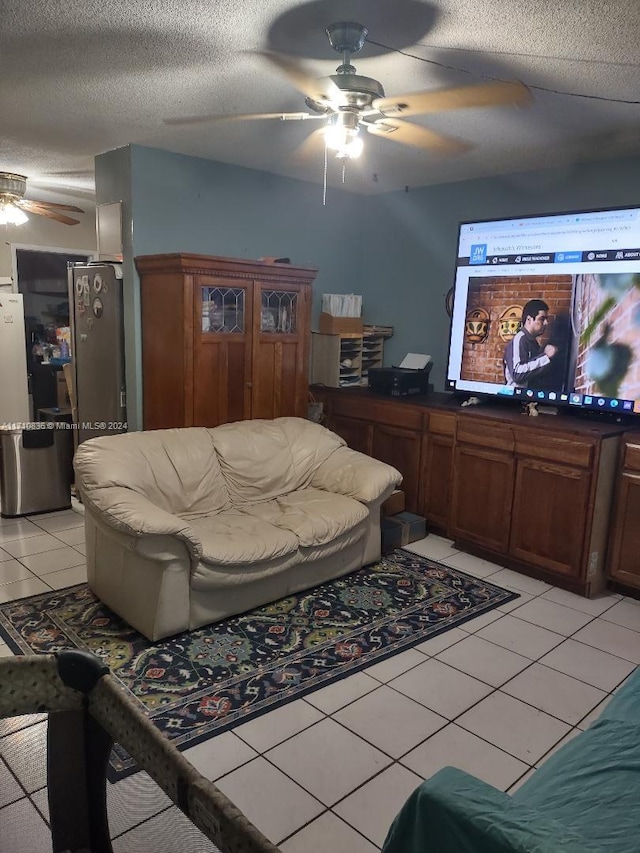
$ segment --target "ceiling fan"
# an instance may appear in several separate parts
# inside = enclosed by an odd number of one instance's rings
[[[325,144],[340,159],[352,159],[359,156],[364,146],[360,132],[364,128],[373,135],[437,153],[451,154],[462,153],[472,147],[469,143],[438,133],[420,125],[403,120],[407,117],[463,108],[502,105],[525,105],[533,99],[529,90],[522,82],[495,81],[452,88],[425,91],[386,97],[381,82],[358,74],[351,62],[351,56],[361,50],[368,34],[367,27],[353,22],[339,22],[327,27],[326,32],[332,48],[342,55],[342,63],[330,77],[314,79],[298,61],[274,52],[262,51],[257,52],[284,75],[305,97],[305,103],[311,112],[275,113],[228,115],[212,115],[165,119],[166,125],[189,125],[213,121],[268,119],[292,120],[325,119],[323,131]]]
[[[73,225],[78,224],[80,220],[68,216],[60,211],[84,213],[79,207],[51,202],[23,199],[26,189],[27,177],[7,172],[0,172],[0,224],[9,224],[20,225],[28,221],[25,211],[46,217],[67,225]]]

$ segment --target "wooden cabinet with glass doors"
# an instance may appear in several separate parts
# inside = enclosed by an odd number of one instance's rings
[[[141,282],[141,293],[144,429],[192,426],[210,426],[250,418],[271,418],[287,415],[306,417],[308,392],[308,363],[310,332],[311,286],[317,270],[289,265],[187,254],[142,256],[135,259]]]

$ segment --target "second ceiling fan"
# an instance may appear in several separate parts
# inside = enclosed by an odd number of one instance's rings
[[[533,99],[529,90],[522,82],[497,81],[437,90],[429,90],[387,97],[380,82],[372,78],[357,74],[350,58],[364,46],[369,31],[363,25],[352,22],[340,22],[327,27],[326,32],[332,48],[342,55],[342,63],[331,76],[315,79],[298,61],[274,52],[262,51],[257,52],[282,73],[305,97],[305,102],[310,112],[255,113],[234,115],[211,115],[166,119],[164,124],[184,126],[216,121],[235,121],[269,119],[291,120],[324,119],[325,125],[321,132],[326,145],[339,159],[353,159],[359,156],[364,145],[360,132],[364,128],[373,135],[433,152],[447,154],[463,153],[471,148],[470,144],[403,119],[408,117],[464,108],[504,105],[526,105]]]
[[[27,188],[27,178],[22,175],[6,172],[0,172],[0,224],[22,225],[29,220],[25,212],[49,218],[66,225],[72,225],[79,224],[80,220],[67,215],[67,212],[84,213],[82,209],[77,206],[23,198]]]

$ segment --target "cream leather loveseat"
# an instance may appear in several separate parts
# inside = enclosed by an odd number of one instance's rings
[[[96,595],[121,617],[152,641],[239,613],[344,574],[380,558],[380,505],[401,482],[401,475],[390,466],[347,448],[342,439],[322,426],[296,417],[238,422],[221,426],[137,432],[94,439],[79,445],[75,458],[76,481],[85,507],[88,583]]]

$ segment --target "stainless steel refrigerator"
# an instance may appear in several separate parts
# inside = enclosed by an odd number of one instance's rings
[[[116,263],[97,263],[93,264],[73,264],[69,266],[69,295],[72,363],[74,368],[74,382],[76,402],[77,440],[81,442],[87,439],[126,431],[126,409],[122,277],[121,265]]]

